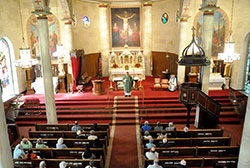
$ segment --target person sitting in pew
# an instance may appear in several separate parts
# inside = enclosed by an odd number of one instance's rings
[[[93,144],[93,148],[102,148],[103,146],[102,142],[98,139],[100,138],[98,138],[94,140]]]
[[[95,159],[96,157],[92,152],[90,149],[90,147],[91,146],[87,145],[84,152],[82,154],[82,159]]]
[[[20,144],[18,144],[15,148],[13,154],[13,158],[16,159],[21,159],[25,158],[25,153],[23,149],[23,146]]]
[[[155,131],[162,131],[163,129],[163,127],[159,121],[158,121],[156,126],[154,128]]]
[[[78,125],[78,121],[75,121],[74,126],[72,126],[71,130],[77,132],[78,130],[82,130],[82,127]]]
[[[85,167],[86,168],[97,168],[93,165],[95,165],[95,162],[94,161],[90,161],[89,163],[90,164]]]
[[[153,138],[150,138],[149,141],[150,142],[145,145],[147,149],[148,148],[156,147],[156,145],[152,142],[154,141]]]
[[[154,159],[154,163],[151,165],[152,164],[148,165],[148,167],[146,168],[164,168],[158,164],[159,162],[159,160],[158,159]]]
[[[32,149],[32,144],[27,138],[23,138],[20,144],[22,145],[23,149]]]
[[[151,126],[149,126],[149,122],[147,121],[145,121],[144,124],[144,126],[142,126],[142,130],[145,131],[150,131],[151,130]]]
[[[168,127],[165,128],[166,131],[176,131],[176,128],[173,124],[173,122],[169,122]]]
[[[36,148],[48,148],[48,146],[44,144],[41,138],[39,138],[37,139]]]
[[[154,138],[150,135],[149,131],[145,131],[144,134],[144,139],[148,140]]]
[[[56,146],[57,149],[61,149],[66,148],[68,147],[64,144],[63,143],[63,138],[62,137],[58,139]]]
[[[157,135],[157,139],[164,139],[162,138],[167,137],[167,135],[166,130],[162,130],[161,133],[157,133],[158,137]]]
[[[179,164],[177,168],[189,168],[187,165],[186,161],[183,159],[180,161],[180,166]]]
[[[165,148],[171,147],[171,146],[168,142],[167,137],[164,137],[162,140],[162,144],[161,142],[160,147]]]
[[[76,139],[87,139],[87,138],[86,134],[82,134],[82,131],[80,130],[78,130],[76,134],[77,134],[76,137]]]
[[[46,168],[46,164],[45,161],[41,161],[39,164],[39,168]]]
[[[90,136],[89,134],[88,139],[91,140],[91,139],[94,140],[98,138],[95,134],[94,136],[94,130],[91,130],[90,132]]]
[[[66,168],[67,167],[67,163],[65,161],[61,161],[59,164],[59,168]]]
[[[97,131],[101,131],[100,130],[98,127],[97,123],[94,123],[91,130]]]
[[[39,157],[35,154],[34,154],[32,149],[29,149],[27,154],[25,155],[25,159],[29,160],[36,159],[40,159],[40,157]]]
[[[191,136],[189,130],[189,128],[188,127],[184,127],[184,131],[183,132],[180,136],[182,138],[190,138]]]
[[[146,152],[146,154],[145,154],[147,159],[154,160],[154,159],[158,159],[159,155],[159,153],[155,151],[155,147],[153,147],[149,150],[151,151]]]

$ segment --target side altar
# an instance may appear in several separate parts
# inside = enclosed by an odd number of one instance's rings
[[[145,79],[145,67],[144,56],[140,50],[136,50],[130,51],[126,45],[124,49],[125,50],[118,51],[114,51],[110,54],[109,63],[109,78],[111,82],[114,81],[116,85],[115,84],[115,89],[123,88],[122,79],[124,75],[125,75],[127,71],[133,78],[135,82],[134,83],[134,88],[138,90],[138,81],[146,80]]]

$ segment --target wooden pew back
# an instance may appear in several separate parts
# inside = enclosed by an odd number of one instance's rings
[[[29,167],[24,165],[29,165],[32,167],[39,167],[39,163],[42,161],[45,161],[46,163],[46,167],[51,168],[58,168],[61,161],[65,161],[71,168],[84,168],[88,165],[90,161],[94,161],[97,168],[103,168],[103,163],[102,158],[98,159],[85,159],[87,160],[79,159],[36,159],[32,160],[18,159],[14,159],[14,168],[22,168]]]
[[[219,157],[224,156],[238,156],[239,154],[239,146],[207,146],[205,147],[178,147],[160,148],[156,148],[156,150],[159,154],[159,156],[165,156],[169,157],[180,156],[192,156],[196,157],[201,156],[215,156]],[[150,151],[150,149],[146,148],[144,148],[144,153],[147,153],[145,152]]]
[[[190,137],[222,137],[223,135],[223,133],[224,129],[189,129]],[[183,130],[177,130],[175,131],[166,131],[166,133],[169,139],[170,138],[176,138],[181,137],[184,132]],[[161,131],[156,131],[152,130],[154,131],[149,131],[150,135],[154,138],[158,138],[156,137],[161,134]]]
[[[202,168],[206,166],[223,165],[228,167],[233,168],[237,167],[238,157],[227,157],[211,158],[205,157],[207,158],[179,158],[163,159],[159,159],[159,165],[160,165],[165,168],[176,168],[177,165],[179,165],[181,160],[184,159],[186,160],[188,166],[191,167],[198,167]],[[153,163],[153,161],[151,160],[146,159],[145,162],[145,167],[149,166],[148,165]]]
[[[231,137],[200,137],[198,138],[168,138],[168,143],[172,146],[229,146],[231,142]],[[154,138],[154,142],[153,142],[158,148],[161,143],[162,143],[162,139],[158,139]],[[143,139],[143,142],[144,146],[150,141],[148,140]]]

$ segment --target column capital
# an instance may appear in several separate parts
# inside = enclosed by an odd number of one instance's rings
[[[147,2],[143,3],[144,8],[145,7],[148,6],[152,6],[152,2]]]
[[[41,10],[37,10],[30,12],[33,14],[38,18],[45,18],[46,16],[46,19],[48,15],[52,14],[52,13],[47,11]]]
[[[63,21],[65,25],[70,24],[72,24],[73,20],[73,18],[65,18],[61,20]]]
[[[199,10],[204,12],[205,14],[205,12],[212,13],[213,11],[213,13],[220,8],[216,6],[217,4],[217,0],[202,0],[201,8]]]
[[[108,6],[108,4],[107,3],[103,3],[99,5],[99,8],[107,8]]]
[[[180,22],[187,22],[190,17],[191,16],[180,16]]]

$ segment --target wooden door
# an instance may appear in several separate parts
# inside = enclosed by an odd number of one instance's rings
[[[161,72],[164,71],[167,69],[168,69],[169,74],[175,74],[176,77],[177,75],[177,67],[178,55],[173,53],[161,52],[152,51],[153,70],[153,76],[158,77],[166,78],[165,77],[165,75]]]

